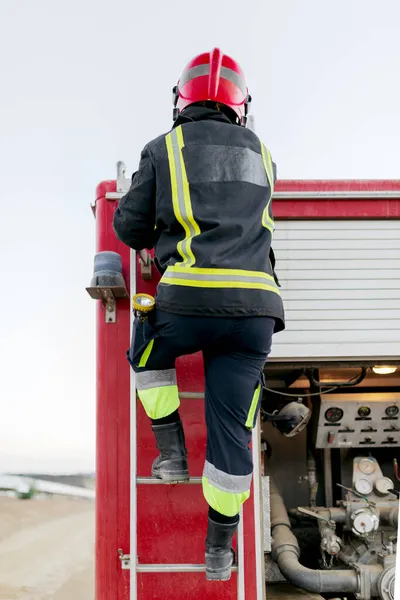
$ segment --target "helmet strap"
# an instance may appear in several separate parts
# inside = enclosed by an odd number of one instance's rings
[[[175,122],[179,114],[179,110],[176,106],[179,98],[179,88],[176,84],[172,89],[172,93],[173,111],[173,121]]]
[[[179,89],[177,85],[173,87],[172,92],[172,98],[173,106],[176,107],[179,97]]]

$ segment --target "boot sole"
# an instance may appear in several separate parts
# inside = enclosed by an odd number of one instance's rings
[[[231,569],[229,569],[229,572],[215,573],[213,573],[206,571],[206,579],[209,581],[227,581],[231,579]]]
[[[220,568],[210,569],[212,568],[207,568],[207,553],[206,555],[206,579],[210,581],[226,581],[230,580],[232,572],[231,570],[235,563],[236,556],[233,554],[230,564]]]
[[[207,564],[207,558],[212,559],[212,556],[208,557],[207,552],[205,557],[206,561],[206,577],[207,581],[227,581],[231,578],[232,572],[232,568],[236,562],[236,555],[233,549],[231,550],[232,556],[230,563],[226,564],[222,567],[211,569]]]
[[[188,473],[174,474],[173,473],[169,474],[162,473],[152,472],[152,477],[160,480],[167,484],[173,484],[177,483],[188,482],[190,478]]]
[[[231,576],[231,571],[233,564],[233,563],[228,567],[224,567],[223,569],[215,570],[211,570],[206,568],[206,579],[209,581],[225,581],[230,580]]]

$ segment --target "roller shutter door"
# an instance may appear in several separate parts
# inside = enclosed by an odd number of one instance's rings
[[[270,358],[274,360],[332,359],[387,358],[400,358],[400,220],[308,221],[277,221],[273,244],[277,262],[276,268],[282,287],[281,291],[285,306],[287,327],[285,331],[274,336],[273,350]]]

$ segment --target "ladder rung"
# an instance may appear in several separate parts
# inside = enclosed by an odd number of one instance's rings
[[[136,567],[137,572],[144,573],[156,573],[167,572],[174,573],[183,572],[190,573],[201,572],[205,572],[205,564],[138,564]],[[232,566],[232,571],[237,572],[237,565]]]
[[[179,397],[185,399],[204,399],[204,392],[186,392],[182,391],[184,392],[179,392]]]
[[[137,476],[136,481],[137,484],[148,485],[148,484],[157,485],[161,484],[162,485],[178,485],[197,484],[197,485],[202,483],[202,479],[203,478],[199,477],[190,478],[189,481],[183,482],[179,482],[175,484],[169,484],[162,480],[151,477],[138,477]]]

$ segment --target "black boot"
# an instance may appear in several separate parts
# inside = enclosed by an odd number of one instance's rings
[[[152,476],[156,478],[161,479],[167,483],[173,483],[189,481],[187,455],[187,451],[185,445],[184,433],[181,420],[173,423],[158,425],[152,424],[152,429],[155,435],[157,447],[161,453],[155,460],[152,467]]]
[[[232,524],[223,524],[217,523],[208,518],[208,532],[206,542],[206,551],[205,555],[206,575],[207,580],[211,580],[220,581],[229,580],[231,576],[231,568],[235,559],[235,554],[232,548],[232,538],[238,526],[239,520]]]

